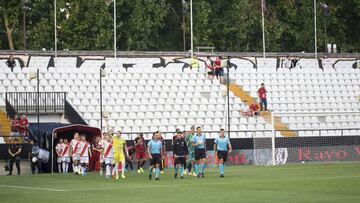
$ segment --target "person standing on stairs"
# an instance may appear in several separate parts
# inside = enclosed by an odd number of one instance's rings
[[[267,111],[267,99],[266,95],[267,91],[266,91],[264,83],[261,83],[261,87],[258,90],[258,94],[260,107],[260,111],[264,111],[263,110]]]

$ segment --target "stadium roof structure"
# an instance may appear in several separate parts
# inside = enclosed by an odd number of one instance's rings
[[[76,131],[77,132],[80,134],[92,135],[90,137],[101,136],[101,131],[99,128],[87,126],[85,125],[76,124],[74,125],[70,125],[62,127],[56,128],[53,131],[53,135],[55,135],[55,134],[60,137],[64,137],[69,135],[73,135]]]

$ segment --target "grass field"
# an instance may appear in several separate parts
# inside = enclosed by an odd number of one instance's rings
[[[154,203],[163,202],[180,202],[184,203],[199,202],[288,202],[360,202],[360,164],[346,163],[348,164],[314,164],[290,165],[271,167],[242,166],[236,167],[226,167],[225,178],[219,178],[216,168],[207,169],[205,178],[200,178],[189,176],[182,180],[173,178],[173,171],[169,169],[161,177],[160,181],[148,180],[147,173],[139,175],[135,173],[127,173],[127,180],[109,180],[97,174],[90,174],[85,177],[80,176],[56,174],[31,175],[19,176],[0,176],[0,202],[39,202],[43,203],[92,202],[104,203],[111,202],[150,202]]]

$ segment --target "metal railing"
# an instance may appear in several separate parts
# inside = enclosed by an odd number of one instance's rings
[[[39,110],[39,113],[59,113],[64,112],[65,108],[66,92],[39,92],[41,93],[33,92],[6,92],[6,103],[7,101],[17,113],[24,113],[28,114],[35,113]]]

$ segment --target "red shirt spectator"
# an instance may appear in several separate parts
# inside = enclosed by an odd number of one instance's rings
[[[12,132],[19,132],[19,121],[20,121],[16,115],[15,118],[12,120],[11,129]]]
[[[25,115],[23,115],[21,119],[19,121],[19,131],[21,135],[27,135],[27,129],[29,125],[29,124],[28,120]]]
[[[222,68],[221,67],[221,58],[219,57],[217,57],[214,62],[215,68],[216,69]]]
[[[259,109],[259,105],[256,103],[252,103],[250,106],[250,110],[253,112],[257,112]]]
[[[258,94],[260,99],[262,100],[266,99],[266,94],[267,92],[264,86],[265,85],[261,85],[261,86],[258,90]]]

